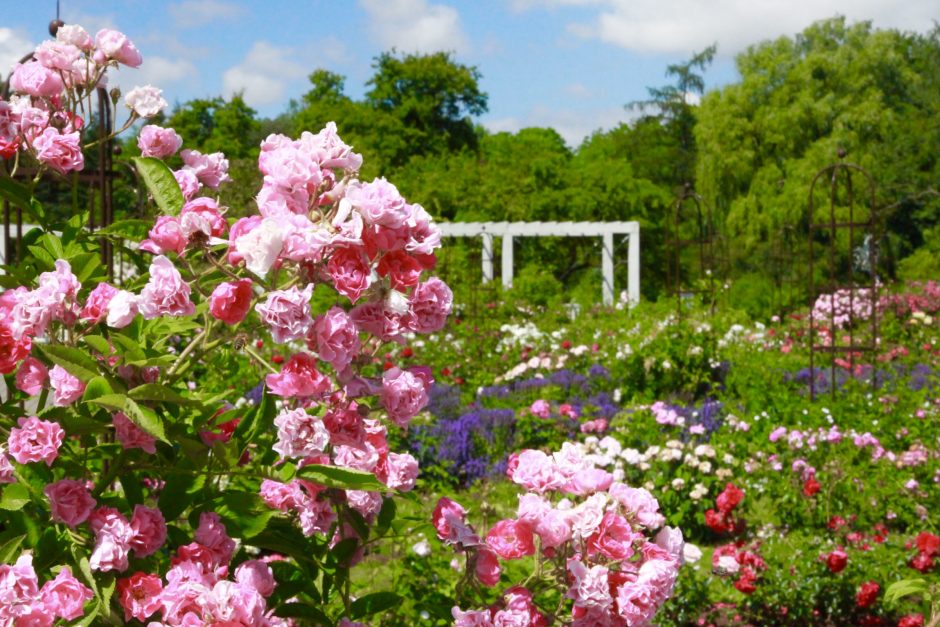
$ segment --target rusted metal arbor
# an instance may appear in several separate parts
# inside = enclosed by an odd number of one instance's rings
[[[666,239],[667,275],[667,290],[675,296],[678,315],[683,316],[683,300],[699,294],[710,310],[713,314],[716,303],[716,287],[719,283],[720,264],[718,259],[720,244],[717,237],[713,213],[709,204],[688,184],[679,193],[668,223],[668,234]]]
[[[772,310],[782,318],[788,311],[802,304],[799,286],[802,280],[799,267],[796,262],[799,257],[798,242],[801,238],[798,233],[796,228],[790,225],[785,225],[776,232],[767,250],[766,267],[773,285]]]
[[[106,88],[98,87],[95,94],[96,104],[96,164],[94,169],[74,173],[67,178],[61,177],[59,182],[70,184],[84,183],[88,192],[88,226],[90,230],[110,225],[113,221],[113,180],[116,175],[113,168],[113,152],[119,149],[110,138],[113,128],[111,100]],[[12,207],[9,201],[3,200],[3,232],[5,257],[2,262],[8,264],[21,262],[23,256],[23,206]],[[113,247],[106,238],[101,238],[101,262],[108,270],[110,276],[113,271]],[[0,85],[0,96],[7,100],[10,94],[9,76]],[[58,17],[49,23],[49,33],[54,37],[63,23]],[[35,176],[36,171],[23,168],[15,176],[24,179]],[[31,51],[20,60],[24,63],[34,58]],[[0,167],[8,168],[6,162],[0,162]]]
[[[809,317],[810,381],[810,397],[815,400],[817,393],[817,363],[822,355],[829,355],[829,392],[834,395],[836,388],[836,368],[840,361],[851,371],[855,370],[856,360],[864,354],[875,354],[878,341],[878,245],[881,225],[878,220],[876,201],[876,186],[873,178],[862,166],[844,162],[845,152],[840,150],[838,156],[840,161],[824,168],[815,175],[810,186],[808,204],[809,240],[808,256],[809,294],[813,308]],[[821,317],[816,313],[815,300],[828,294],[828,311]],[[856,181],[861,179],[861,189],[856,193]]]

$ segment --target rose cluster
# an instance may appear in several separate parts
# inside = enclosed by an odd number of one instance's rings
[[[58,29],[55,40],[48,40],[39,45],[27,61],[13,66],[9,81],[13,95],[9,101],[0,100],[0,158],[12,159],[21,151],[30,154],[43,166],[61,174],[81,170],[84,165],[81,136],[85,120],[78,112],[91,110],[84,100],[98,88],[107,87],[107,70],[122,65],[136,68],[143,62],[140,52],[124,34],[112,29],[101,29],[93,38],[79,25],[63,25]],[[125,103],[132,114],[123,130],[139,118],[154,117],[168,105],[158,89],[149,85],[132,89],[125,97]]]
[[[716,509],[708,509],[705,514],[705,524],[714,532],[718,534],[733,533],[740,533],[744,526],[744,520],[734,518],[734,511],[743,500],[745,495],[744,491],[738,488],[732,483],[728,483],[725,488],[716,499]]]
[[[542,584],[555,588],[571,601],[570,614],[572,625],[646,625],[672,592],[683,557],[682,532],[665,526],[656,498],[646,490],[617,482],[610,473],[593,465],[574,444],[566,443],[560,450],[550,455],[538,450],[525,450],[511,457],[507,473],[511,480],[528,490],[520,496],[517,517],[496,522],[482,540],[467,522],[467,510],[453,501],[441,498],[432,517],[439,538],[467,556],[468,577],[492,587],[501,579],[501,560],[514,560],[536,555]],[[558,617],[541,606],[528,587],[513,586],[504,593],[501,602],[481,611],[453,608],[454,625],[547,624]]]

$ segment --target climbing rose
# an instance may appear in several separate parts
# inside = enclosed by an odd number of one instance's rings
[[[859,608],[867,608],[875,604],[877,600],[880,587],[878,583],[874,581],[869,581],[862,584],[861,585],[856,595],[856,602]]]
[[[305,409],[300,408],[290,411],[284,411],[275,418],[274,424],[278,429],[277,437],[278,441],[273,447],[282,457],[308,457],[323,453],[330,441],[330,435],[320,418],[307,413]]]
[[[131,421],[124,412],[117,412],[112,415],[116,439],[119,441],[124,449],[130,449],[139,448],[150,454],[155,454],[156,450],[155,445],[156,439]]]
[[[15,63],[10,76],[10,86],[14,91],[36,97],[51,97],[59,95],[64,88],[64,84],[58,73],[45,67],[39,61],[30,61],[24,64]]]
[[[16,387],[21,391],[32,396],[38,394],[43,388],[48,378],[48,370],[44,364],[38,360],[32,357],[27,357],[21,364],[16,376]]]
[[[498,522],[491,528],[486,538],[486,544],[502,559],[511,560],[534,554],[535,550],[532,531],[528,524],[519,520],[507,519]]]
[[[85,603],[94,597],[93,591],[81,583],[73,576],[69,567],[63,567],[54,579],[46,582],[40,591],[40,596],[42,607],[45,612],[70,621],[83,615],[83,607]]]
[[[130,546],[134,551],[137,557],[146,557],[157,551],[165,542],[167,534],[167,529],[163,514],[159,509],[149,508],[139,504],[135,506],[130,524],[134,534],[130,542]]]
[[[130,577],[119,579],[117,583],[118,600],[125,613],[125,621],[128,622],[133,618],[144,621],[162,607],[161,594],[163,590],[162,581],[160,576],[137,572]]]
[[[830,552],[826,557],[826,564],[828,568],[832,573],[836,574],[844,570],[847,564],[847,554],[840,547]]]
[[[142,62],[142,56],[131,41],[121,32],[110,29],[102,29],[97,32],[95,39],[97,50],[93,58],[97,63],[102,64],[109,60],[116,61],[129,67],[139,67]]]
[[[210,297],[209,309],[212,316],[221,321],[231,325],[237,324],[243,320],[248,313],[253,295],[251,279],[241,279],[233,282],[224,282],[217,285]]]
[[[407,426],[408,422],[427,405],[429,400],[428,393],[428,383],[411,371],[392,368],[384,373],[382,382],[381,401],[391,420],[400,426]]]
[[[128,108],[140,117],[145,118],[149,118],[155,116],[168,106],[168,102],[162,97],[162,90],[151,85],[147,85],[142,87],[138,86],[127,93],[125,97],[125,103]]]
[[[63,479],[49,484],[44,489],[44,493],[50,501],[52,518],[55,522],[62,522],[73,528],[87,520],[95,506],[96,502],[89,492],[84,481]]]
[[[92,324],[98,323],[107,316],[109,304],[113,297],[118,293],[118,289],[105,282],[100,282],[90,293],[84,307],[79,314],[79,318]]]
[[[191,290],[189,285],[183,280],[179,272],[168,258],[162,255],[155,258],[150,267],[150,279],[140,294],[138,306],[145,319],[150,319],[162,316],[189,316],[195,312],[195,306],[190,299]]]
[[[179,150],[182,144],[182,137],[171,128],[165,128],[155,125],[146,125],[141,130],[138,139],[138,145],[141,151],[142,156],[164,159],[173,155]]]
[[[337,372],[344,371],[361,348],[358,329],[352,319],[343,309],[334,306],[316,319],[307,337],[307,344],[310,349],[317,351],[319,358],[331,364]]]
[[[49,372],[49,376],[50,384],[54,392],[53,399],[53,405],[61,407],[70,405],[82,397],[86,384],[71,374],[59,365],[55,365]]]
[[[24,464],[40,461],[44,461],[49,467],[58,455],[58,450],[64,440],[65,432],[57,423],[41,420],[34,416],[18,418],[18,427],[11,428],[8,442],[9,454],[17,463]]]
[[[81,147],[80,135],[78,131],[70,133],[60,133],[56,128],[48,127],[32,141],[38,160],[61,174],[83,169],[84,159]]]
[[[313,321],[310,311],[310,300],[314,286],[310,284],[302,290],[293,287],[288,290],[280,290],[270,292],[265,302],[257,304],[255,308],[261,320],[269,329],[275,342],[283,343],[305,337]]]
[[[279,396],[288,397],[299,397],[322,396],[330,392],[331,388],[331,380],[316,369],[316,359],[306,353],[297,353],[291,357],[282,369],[280,373],[267,375],[265,381],[271,392]]]
[[[433,276],[427,282],[417,284],[414,289],[409,300],[411,315],[411,322],[413,330],[419,333],[431,333],[441,330],[452,310],[453,294],[449,287],[443,281]]]

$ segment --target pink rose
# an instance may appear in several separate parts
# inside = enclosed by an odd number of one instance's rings
[[[449,287],[443,281],[433,276],[427,282],[417,284],[410,297],[411,322],[413,330],[419,333],[431,333],[441,330],[452,310],[453,295]]]
[[[113,60],[130,67],[139,67],[142,62],[142,57],[132,42],[121,32],[110,29],[102,29],[96,34],[95,41],[97,49],[93,59],[99,64],[103,64],[109,60]]]
[[[128,566],[128,556],[135,533],[129,522],[119,513],[109,508],[98,508],[88,520],[96,536],[96,543],[89,562],[92,570],[104,572],[126,570]]]
[[[282,458],[302,458],[316,455],[324,452],[330,442],[330,436],[328,431],[320,418],[307,413],[305,409],[299,408],[291,411],[286,410],[281,412],[274,420],[274,425],[278,428],[276,444],[272,448],[280,454]]]
[[[141,129],[137,142],[143,156],[164,159],[173,155],[182,147],[182,137],[171,128],[165,128],[155,125],[146,125]]]
[[[269,329],[275,342],[283,343],[304,338],[313,322],[310,312],[310,300],[313,290],[313,284],[308,284],[303,290],[293,287],[287,290],[273,291],[269,293],[265,302],[256,305],[255,309],[262,321]]]
[[[79,25],[71,24],[66,24],[60,26],[56,33],[56,40],[66,44],[71,44],[83,51],[89,51],[93,48],[94,43],[87,31]]]
[[[527,448],[518,454],[517,459],[518,463],[509,474],[511,480],[529,490],[541,493],[548,491],[560,489],[566,482],[566,478],[560,471],[551,457],[540,451]]]
[[[139,504],[135,506],[130,524],[134,534],[130,542],[130,546],[139,558],[147,557],[157,551],[164,544],[167,534],[167,529],[163,514],[160,510],[146,507]]]
[[[247,560],[238,566],[235,572],[235,580],[238,584],[252,588],[258,591],[258,593],[265,597],[269,597],[274,591],[276,583],[270,566],[261,560]]]
[[[285,397],[301,397],[322,396],[327,394],[331,391],[332,385],[330,379],[318,371],[315,358],[306,353],[297,353],[291,357],[278,374],[270,374],[266,376],[266,384],[273,394]]]
[[[541,548],[546,549],[557,547],[566,542],[572,538],[573,532],[569,518],[566,512],[555,509],[549,509],[544,515],[537,519],[534,525],[534,530],[541,540]]]
[[[240,218],[233,224],[229,230],[229,248],[227,252],[227,262],[235,266],[244,260],[244,255],[238,251],[235,242],[240,238],[259,226],[263,219],[261,215],[252,215],[252,216]],[[274,253],[275,260],[280,249]]]
[[[389,488],[404,491],[408,491],[414,488],[419,469],[418,461],[411,455],[407,453],[401,454],[389,452],[387,456],[386,464],[387,468],[387,476],[384,482]]]
[[[218,514],[214,512],[204,512],[200,514],[199,525],[194,535],[194,540],[209,550],[218,566],[226,565],[230,562],[235,550],[236,542],[230,538],[224,525]]]
[[[73,528],[87,520],[95,506],[96,502],[89,492],[84,481],[65,479],[49,484],[44,488],[44,493],[50,501],[52,518],[55,522],[62,522]]]
[[[85,388],[85,383],[69,373],[59,365],[55,365],[49,372],[49,376],[50,384],[54,392],[53,399],[54,406],[64,407],[70,405],[80,398],[84,392]]]
[[[100,282],[90,293],[84,307],[79,314],[79,318],[91,324],[99,323],[107,314],[108,305],[118,290],[106,282]]]
[[[413,257],[401,250],[395,250],[384,254],[378,264],[376,269],[379,276],[388,277],[392,289],[404,292],[409,288],[418,284],[422,270],[421,264]]]
[[[610,497],[620,502],[631,519],[636,521],[648,529],[656,529],[664,524],[665,519],[659,512],[659,504],[655,497],[643,488],[633,488],[621,483],[613,483],[608,490]]]
[[[545,419],[549,418],[551,409],[549,403],[543,399],[538,399],[532,403],[529,409],[530,413],[537,417]]]
[[[9,79],[11,88],[16,92],[32,96],[50,98],[58,95],[64,90],[64,83],[58,73],[44,66],[38,61],[30,61],[24,64],[15,64]]]
[[[57,423],[41,420],[34,416],[29,418],[23,417],[19,418],[17,427],[11,428],[8,443],[9,454],[17,463],[24,464],[40,461],[44,461],[49,467],[58,455],[58,450],[64,440],[65,432]]]
[[[466,522],[466,510],[459,504],[445,497],[441,497],[438,502],[432,514],[432,523],[435,528],[438,538],[446,544],[465,546],[474,546],[479,544],[479,539]]]
[[[160,255],[171,251],[182,254],[188,242],[178,218],[174,216],[163,215],[158,217],[153,228],[148,232],[149,238],[141,242],[140,249]]]
[[[195,306],[190,299],[191,290],[189,285],[183,281],[179,272],[168,258],[162,255],[155,258],[150,267],[150,279],[140,294],[138,306],[145,319],[151,319],[161,316],[189,316],[195,312]]]
[[[15,476],[15,470],[8,458],[6,451],[6,447],[0,444],[0,484],[15,483],[17,480]]]
[[[155,445],[156,439],[134,423],[122,412],[116,412],[112,416],[116,439],[119,441],[124,449],[130,449],[139,448],[150,454],[155,454],[156,450]]]
[[[199,197],[187,202],[182,209],[180,215],[180,220],[184,227],[184,233],[186,230],[187,217],[199,216],[200,222],[204,222],[208,230],[198,229],[213,237],[220,237],[224,234],[228,227],[227,222],[223,216],[216,201],[208,197]]]
[[[608,576],[608,568],[602,565],[596,565],[589,568],[578,559],[569,559],[567,565],[568,573],[573,582],[566,595],[574,600],[575,607],[604,610],[608,610],[613,605]]]
[[[137,572],[130,577],[118,579],[117,584],[117,592],[118,600],[125,613],[125,621],[128,622],[133,618],[143,622],[162,607],[161,593],[163,592],[162,580],[159,576]]]
[[[307,344],[312,350],[316,350],[320,359],[330,363],[337,372],[341,372],[346,369],[354,357],[359,353],[361,346],[358,329],[349,314],[342,309],[334,306],[316,319],[307,338]]]
[[[327,262],[327,271],[331,278],[335,289],[355,303],[370,284],[371,268],[362,251],[356,248],[336,248]]]
[[[45,583],[40,591],[40,598],[44,611],[66,620],[71,621],[83,615],[83,608],[85,603],[94,597],[93,591],[77,580],[72,574],[70,568],[66,566],[61,569],[55,578]]]
[[[427,382],[410,370],[402,370],[396,367],[385,371],[382,381],[381,401],[391,420],[400,426],[405,427],[411,419],[425,407],[429,400]]]
[[[491,528],[486,537],[486,543],[500,558],[508,560],[517,559],[529,555],[533,555],[535,551],[532,530],[529,525],[521,521],[511,519],[507,519],[498,522]]]
[[[484,547],[479,550],[476,555],[475,568],[475,572],[478,580],[485,585],[490,586],[495,586],[499,582],[501,571],[498,556],[491,550]]]
[[[70,133],[61,133],[53,127],[48,127],[33,140],[32,144],[35,151],[37,160],[62,174],[83,169],[84,159],[81,147],[80,135],[78,131]]]
[[[186,166],[191,169],[202,184],[213,189],[218,189],[221,183],[232,181],[228,175],[229,163],[221,152],[203,154],[195,150],[183,150],[180,154]]]
[[[362,163],[362,155],[352,152],[352,148],[344,143],[337,134],[336,123],[331,121],[327,123],[321,131],[315,135],[305,131],[298,141],[315,159],[321,168],[341,169],[353,171],[358,171]]]
[[[201,187],[198,179],[193,171],[184,167],[183,169],[174,171],[173,173],[185,200],[190,200],[195,197]]]
[[[106,323],[110,328],[124,328],[130,324],[139,312],[139,308],[138,304],[139,300],[138,296],[130,292],[123,290],[119,290],[114,296],[108,304]]]
[[[411,215],[411,210],[394,185],[383,178],[378,178],[369,183],[351,182],[347,189],[345,199],[356,210],[361,214],[366,224],[375,224],[394,229],[402,227]]]
[[[609,559],[618,561],[627,559],[634,554],[633,544],[636,540],[643,540],[642,534],[635,533],[627,520],[618,514],[608,511],[604,516],[598,529],[588,540],[588,549],[589,553],[599,552]]]
[[[240,323],[248,313],[253,296],[252,283],[251,279],[241,279],[237,281],[217,284],[210,297],[209,310],[212,316],[230,325],[234,325]]]
[[[53,40],[46,40],[39,45],[34,52],[34,56],[37,61],[45,67],[51,70],[70,71],[81,56],[81,50],[74,45]]]
[[[575,472],[569,479],[563,489],[566,493],[582,496],[588,495],[593,493],[607,490],[613,481],[613,475],[605,470],[598,468],[584,468]]]
[[[48,370],[44,364],[38,360],[32,357],[27,357],[21,364],[16,376],[16,387],[21,391],[31,396],[38,394],[43,388],[48,378]]]

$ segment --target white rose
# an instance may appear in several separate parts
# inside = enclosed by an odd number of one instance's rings
[[[126,106],[139,116],[146,118],[152,117],[156,115],[169,105],[162,95],[162,90],[151,85],[147,85],[142,87],[136,87],[126,94],[125,99]]]

